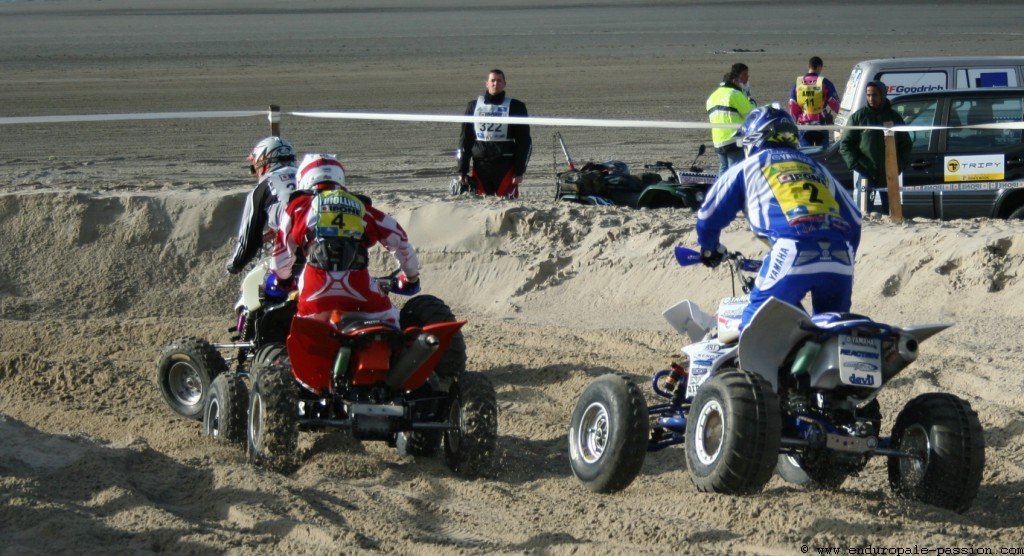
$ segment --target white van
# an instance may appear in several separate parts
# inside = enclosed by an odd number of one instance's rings
[[[851,113],[866,105],[865,90],[869,81],[882,81],[888,88],[887,96],[891,100],[905,94],[939,91],[951,89],[967,89],[997,87],[1020,87],[1024,80],[1024,56],[991,56],[987,57],[947,57],[879,59],[860,62],[853,67],[842,98],[840,111],[835,120],[836,125],[843,125]]]

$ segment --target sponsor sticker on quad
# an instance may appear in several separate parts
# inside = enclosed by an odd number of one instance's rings
[[[683,348],[690,361],[688,372],[687,391],[686,398],[692,398],[701,384],[705,382],[710,376],[710,372],[716,360],[725,354],[722,344],[715,340],[710,340],[692,345]]]
[[[944,182],[976,181],[985,180],[1003,180],[1005,175],[1005,155],[993,155],[947,156],[944,159]]]
[[[881,341],[877,338],[867,338],[843,335],[839,336],[839,356],[840,378],[841,382],[848,385],[875,388],[879,388],[882,382],[881,351]]]

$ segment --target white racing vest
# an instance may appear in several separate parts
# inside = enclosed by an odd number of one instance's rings
[[[477,123],[475,126],[476,137],[477,141],[508,141],[508,124],[502,123]],[[484,96],[480,95],[477,100],[473,116],[503,117],[509,117],[511,98],[507,95],[501,105],[485,104],[484,100]]]

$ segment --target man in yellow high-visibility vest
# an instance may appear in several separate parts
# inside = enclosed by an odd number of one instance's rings
[[[718,87],[707,99],[706,106],[709,121],[714,124],[742,124],[747,115],[755,107],[744,87],[749,78],[749,68],[745,64],[737,63],[731,67],[730,72],[723,76],[723,80]],[[719,176],[729,167],[742,161],[744,157],[743,151],[736,141],[736,128],[712,128],[712,141],[720,160]]]

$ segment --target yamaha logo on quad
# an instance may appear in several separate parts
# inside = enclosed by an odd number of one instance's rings
[[[851,385],[866,386],[872,386],[876,383],[873,375],[869,375],[865,377],[860,376],[855,373],[851,373],[849,377],[849,381]]]

